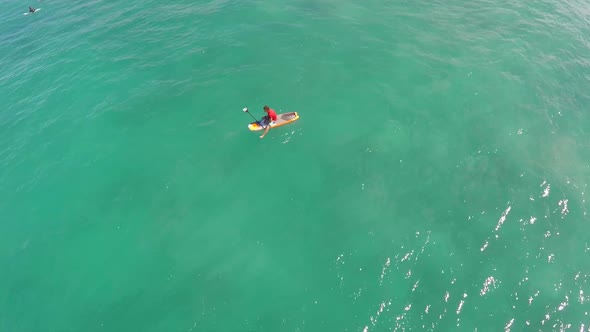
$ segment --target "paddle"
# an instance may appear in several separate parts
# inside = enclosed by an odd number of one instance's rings
[[[249,114],[248,108],[243,108],[243,112],[248,113],[256,122],[257,123],[261,126],[264,128],[262,129],[266,129],[266,127],[259,122],[250,112]]]

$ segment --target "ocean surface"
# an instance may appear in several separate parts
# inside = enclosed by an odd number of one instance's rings
[[[88,1],[43,0],[26,2],[5,0],[0,3],[0,332],[181,331],[590,331],[590,222],[588,196],[590,177],[590,7],[587,1],[344,0]],[[299,111],[300,121],[270,131],[263,140],[246,126],[253,119],[241,111],[244,106],[259,118],[264,104],[280,112]],[[43,9],[32,15],[24,15],[29,5]]]

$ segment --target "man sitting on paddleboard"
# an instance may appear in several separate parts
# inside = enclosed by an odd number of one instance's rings
[[[34,13],[36,9],[35,9],[30,6],[29,7],[29,11],[30,13]]]
[[[267,115],[263,117],[262,121],[261,122],[265,127],[266,125],[265,132],[259,137],[262,138],[266,135],[270,128],[273,123],[277,120],[277,116],[276,112],[272,109],[265,105],[263,108]]]

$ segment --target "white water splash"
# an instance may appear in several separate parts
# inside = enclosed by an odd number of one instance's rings
[[[372,315],[370,318],[371,323],[374,327],[376,325],[377,321],[377,320],[380,315],[384,310],[386,306],[391,305],[391,301],[387,303],[383,302],[380,304],[379,308],[374,317]]]
[[[414,285],[412,289],[412,292],[414,292],[417,288],[420,281],[421,280],[417,280]]]
[[[340,254],[336,259],[336,264],[343,265],[344,263],[344,262],[343,258],[344,254]],[[339,278],[340,282],[340,287],[342,287],[344,282],[344,277],[339,273],[341,272],[337,272],[337,277]]]
[[[457,315],[461,313],[462,307],[465,301],[464,299],[467,297],[467,294],[464,293],[463,295],[463,299],[460,302],[458,306],[457,311],[456,310]]]
[[[543,193],[542,197],[548,197],[550,193],[550,184],[547,184],[547,185],[544,190]],[[544,182],[541,186],[546,183]]]
[[[446,290],[444,298],[445,302],[448,302],[448,300],[450,296],[449,292],[447,291]]]
[[[359,291],[354,293],[353,296],[354,300],[356,300],[361,296],[362,292],[362,288],[359,288]]]
[[[404,330],[402,324],[400,322],[401,320],[402,322],[405,317],[406,313],[404,313],[400,314],[402,315],[396,316],[396,325],[392,331],[394,332],[400,329]]]
[[[496,233],[497,232],[505,221],[511,209],[511,206],[508,206],[507,208],[502,214],[495,229]]]
[[[536,222],[537,218],[533,216],[531,216],[529,222],[530,224],[534,224]]]
[[[569,299],[567,295],[565,297],[565,301],[561,303],[560,304],[558,308],[558,311],[561,311],[565,309],[569,303],[568,302]]]
[[[439,320],[442,320],[443,316],[445,316],[446,312],[447,314],[447,310],[446,307],[443,311],[443,313],[439,315]]]
[[[482,247],[480,249],[481,253],[482,252],[487,248],[489,244],[487,240],[486,241]]]
[[[510,331],[510,327],[511,327],[514,321],[514,318],[512,319],[507,323],[505,327],[505,331],[508,332]]]
[[[569,213],[568,206],[568,199],[562,199],[564,200],[560,200],[558,204],[561,208],[561,212],[563,218],[565,216]]]
[[[406,253],[406,255],[402,258],[400,262],[403,262],[413,255],[414,251],[413,249],[411,252]]]
[[[431,231],[428,231],[427,234],[427,236],[424,244],[423,244],[421,249],[419,253],[416,255],[415,260],[417,261],[419,256],[424,253],[425,249],[427,245],[430,241],[430,237]]]
[[[386,261],[384,267],[383,265],[382,272],[380,278],[380,285],[382,284],[383,280],[384,277],[386,273],[388,268],[390,267],[391,261],[389,257],[388,257]]]
[[[490,276],[484,281],[482,289],[480,291],[480,295],[482,296],[486,294],[490,289],[490,286],[492,286],[492,288],[495,288],[497,283],[496,279],[492,276]]]
[[[186,331],[188,332],[192,332],[195,328],[196,330],[197,322],[194,322],[193,327],[189,328],[190,329]],[[102,327],[102,324],[101,325]]]

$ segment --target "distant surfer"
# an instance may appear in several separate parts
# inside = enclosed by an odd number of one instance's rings
[[[30,6],[29,7],[29,13],[33,13],[37,10],[35,9]]]
[[[261,140],[267,134],[270,129],[271,125],[273,125],[277,119],[277,115],[275,111],[267,106],[265,105],[263,108],[264,112],[268,114],[263,117],[261,123],[262,121],[263,126],[266,126],[265,132],[260,136]]]

